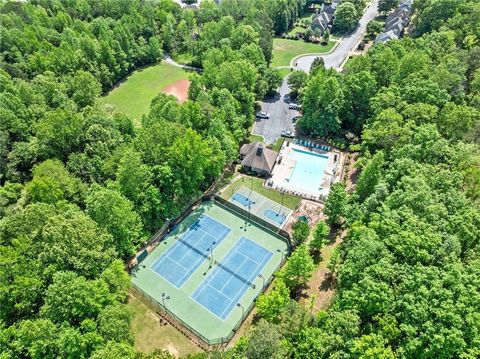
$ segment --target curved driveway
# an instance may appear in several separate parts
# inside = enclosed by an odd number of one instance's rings
[[[296,68],[308,72],[315,58],[322,57],[327,68],[334,68],[338,70],[344,61],[349,55],[350,53],[361,39],[366,30],[367,24],[376,17],[378,13],[377,9],[379,0],[373,0],[364,13],[355,32],[352,33],[345,36],[340,40],[340,44],[330,53],[322,56],[312,55],[300,56],[291,61],[293,66],[296,62]]]

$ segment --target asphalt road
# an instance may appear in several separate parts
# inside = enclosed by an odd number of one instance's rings
[[[278,137],[280,137],[283,130],[294,131],[294,125],[292,118],[299,114],[297,111],[288,109],[288,103],[291,101],[288,95],[290,91],[288,86],[286,77],[278,91],[278,96],[266,99],[261,104],[262,110],[270,114],[270,119],[265,119],[257,120],[252,131],[253,134],[262,135],[266,144],[271,144],[275,142]],[[373,0],[362,17],[356,30],[351,34],[342,38],[340,44],[329,54],[321,56],[324,60],[326,67],[332,67],[338,69],[354,48],[365,32],[368,22],[377,16],[377,12],[378,0]],[[308,72],[313,61],[317,56],[308,55],[296,59],[298,68]]]
[[[278,137],[280,137],[283,130],[287,130],[294,131],[294,125],[292,121],[293,117],[299,115],[298,111],[289,109],[288,106],[291,101],[288,95],[290,91],[287,82],[288,75],[284,79],[280,88],[279,88],[277,96],[270,98],[266,98],[261,104],[262,111],[269,113],[271,118],[267,119],[256,120],[252,133],[254,134],[263,135],[265,144],[271,144],[275,142]]]
[[[342,38],[340,44],[329,54],[321,56],[309,55],[301,57],[296,59],[297,68],[302,70],[308,72],[315,58],[322,57],[327,68],[332,68],[339,69],[344,60],[348,57],[350,53],[361,39],[366,30],[366,27],[369,22],[376,17],[378,13],[377,9],[379,0],[373,0],[372,2],[366,10],[363,15],[356,30],[352,33]]]

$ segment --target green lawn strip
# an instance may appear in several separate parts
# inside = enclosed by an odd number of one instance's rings
[[[352,65],[353,61],[353,57],[349,57],[347,61],[345,63],[343,67],[343,69],[349,69]]]
[[[221,197],[227,200],[236,192],[243,186],[250,188],[254,191],[278,203],[282,203],[282,193],[278,191],[264,187],[263,184],[264,180],[260,178],[252,177],[242,176],[232,183],[222,192]],[[300,204],[301,198],[289,194],[285,194],[283,203],[285,207],[293,210]]]
[[[276,38],[273,41],[273,54],[272,67],[281,66],[289,66],[291,60],[295,57],[303,54],[314,53],[325,53],[331,50],[335,44],[335,41],[331,41],[326,45],[308,43],[302,40],[292,40]]]
[[[105,96],[99,99],[101,103],[113,106],[115,111],[124,113],[130,116],[138,123],[142,115],[148,112],[152,99],[158,95],[163,88],[182,79],[188,79],[189,73],[183,69],[168,64],[162,63],[140,69],[132,73],[122,82]]]
[[[255,134],[251,134],[248,139],[249,139],[250,144],[251,143],[256,142],[263,142],[264,140],[263,136]]]
[[[135,346],[137,350],[146,353],[151,352],[155,349],[166,349],[182,357],[187,355],[201,352],[202,351],[175,328],[169,324],[163,325],[160,323],[158,315],[132,295],[129,300],[128,306],[134,315],[131,326],[135,341]]]
[[[271,149],[278,152],[281,148],[283,143],[284,143],[285,139],[286,138],[280,137],[278,137],[275,142],[271,147]]]

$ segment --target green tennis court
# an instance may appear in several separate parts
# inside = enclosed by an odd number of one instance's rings
[[[163,310],[167,310],[169,314],[192,332],[208,343],[212,344],[226,341],[248,313],[257,297],[261,292],[281,263],[288,250],[287,242],[278,235],[263,227],[249,221],[230,208],[213,201],[203,203],[182,221],[140,264],[132,273],[132,282],[135,289]]]

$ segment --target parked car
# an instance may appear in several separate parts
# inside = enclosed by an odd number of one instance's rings
[[[303,116],[295,116],[292,118],[292,122],[296,122]]]
[[[284,130],[281,132],[281,136],[283,137],[290,138],[294,138],[294,136],[295,136],[293,132],[289,130]]]
[[[264,119],[268,119],[270,118],[270,114],[267,113],[263,111],[261,111],[256,113],[256,118]]]
[[[289,109],[298,110],[302,109],[301,108],[301,105],[294,103],[290,103],[289,105]]]

